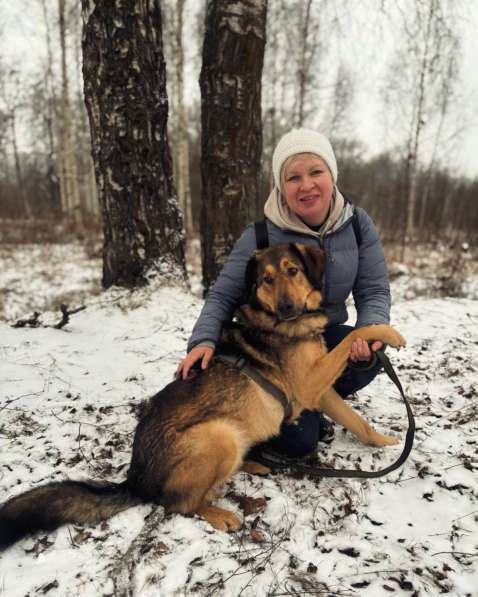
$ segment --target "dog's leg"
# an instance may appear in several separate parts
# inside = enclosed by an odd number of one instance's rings
[[[364,419],[345,402],[335,390],[332,388],[325,392],[320,401],[322,411],[335,421],[353,433],[361,441],[366,444],[382,447],[388,445],[393,445],[399,443],[399,438],[391,436],[384,435],[378,432]]]
[[[178,453],[181,457],[179,462],[173,469],[164,487],[163,494],[164,501],[168,504],[168,510],[185,514],[197,514],[209,522],[214,528],[225,531],[237,530],[242,524],[241,519],[232,512],[210,505],[210,501],[214,496],[216,488],[224,484],[240,466],[245,449],[239,432],[229,423],[222,421],[208,421],[210,422],[197,424],[184,433],[178,446]]]
[[[405,340],[397,331],[390,326],[381,324],[355,329],[340,342],[334,349],[318,358],[301,381],[302,397],[301,402],[306,408],[322,410],[320,403],[321,397],[335,382],[344,370],[347,364],[352,344],[356,339],[361,338],[367,341],[379,340],[393,347],[405,346]]]
[[[233,513],[227,510],[207,504],[203,504],[195,510],[195,513],[203,518],[212,526],[216,529],[219,530],[228,532],[238,530],[242,525],[240,518]]]

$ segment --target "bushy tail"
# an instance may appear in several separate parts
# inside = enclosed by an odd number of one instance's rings
[[[96,485],[83,482],[69,481],[52,483],[36,488],[12,498],[0,506],[0,551],[6,548],[25,536],[40,530],[51,531],[66,523],[89,524],[94,524],[142,501],[133,495],[128,487],[126,482],[119,484]]]

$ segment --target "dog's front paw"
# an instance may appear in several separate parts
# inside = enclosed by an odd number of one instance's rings
[[[402,335],[395,329],[389,325],[388,339],[384,342],[390,346],[397,348],[404,347],[406,346],[406,341]]]
[[[379,341],[396,348],[405,346],[406,342],[402,335],[397,330],[390,326],[385,324],[377,324],[354,330],[351,335],[351,342],[356,338],[361,338],[367,341]]]
[[[376,432],[375,431],[369,439],[367,443],[374,446],[379,447],[384,447],[390,445],[395,445],[399,443],[400,439],[395,436],[389,436]]]

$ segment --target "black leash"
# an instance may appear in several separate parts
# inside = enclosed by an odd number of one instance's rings
[[[313,477],[335,477],[358,478],[376,478],[387,474],[397,469],[405,462],[411,451],[413,445],[415,430],[415,423],[413,413],[409,403],[404,393],[403,388],[388,358],[382,350],[377,350],[375,353],[382,364],[385,371],[389,377],[399,390],[406,407],[408,419],[408,428],[403,449],[398,459],[386,468],[375,471],[369,471],[350,469],[319,468],[288,459],[281,458],[279,454],[272,456],[267,453],[261,454],[260,448],[256,447],[254,451],[254,461],[260,463],[273,469],[291,469],[291,470],[304,473]]]

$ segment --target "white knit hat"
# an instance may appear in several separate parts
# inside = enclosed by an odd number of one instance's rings
[[[301,128],[292,130],[281,138],[274,151],[272,159],[272,167],[275,184],[280,190],[281,184],[280,176],[282,166],[289,156],[301,153],[312,153],[317,155],[325,161],[330,170],[334,183],[337,182],[338,169],[334,151],[327,137],[322,134],[310,129]]]

